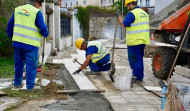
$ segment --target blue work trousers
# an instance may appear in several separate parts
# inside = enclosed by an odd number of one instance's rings
[[[110,62],[109,64],[110,59],[110,55],[108,54],[105,56],[100,60],[95,63],[94,63],[90,60],[89,64],[88,64],[92,72],[93,71],[108,71],[110,68]]]
[[[34,87],[36,75],[37,74],[38,62],[38,49],[33,50],[29,50],[15,47],[14,50],[14,61],[15,73],[14,82],[14,86],[20,86],[23,79],[23,76],[24,64],[26,64],[26,83],[27,89],[32,89]]]
[[[143,60],[144,52],[145,44],[141,44],[141,45],[132,46],[128,46],[128,58],[130,66],[132,70],[133,76],[136,76],[137,77],[136,80],[142,81],[144,76],[144,69]]]

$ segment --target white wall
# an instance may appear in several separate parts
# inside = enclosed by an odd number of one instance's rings
[[[72,45],[72,36],[67,36],[69,37],[62,37],[60,40],[60,49],[63,49],[68,47]]]
[[[75,15],[73,17],[73,25],[74,23],[73,30],[73,45],[74,43],[77,38],[81,38],[82,36],[80,25],[80,23]],[[78,10],[76,9],[74,9],[74,14],[77,14]]]
[[[77,6],[78,0],[62,0],[62,4],[61,2],[62,5],[60,6],[67,8],[69,8]],[[67,7],[66,5],[67,3]]]
[[[174,1],[175,0],[156,0],[155,7],[155,14],[156,14],[164,8]]]

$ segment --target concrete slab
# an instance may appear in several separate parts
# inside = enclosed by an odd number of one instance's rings
[[[0,80],[0,89],[8,88],[11,87],[12,83],[12,78],[8,79],[2,78]]]
[[[0,100],[0,111],[2,111],[8,108],[9,107],[16,105],[21,103],[23,101],[19,98],[11,97],[1,97]]]
[[[97,89],[89,80],[83,73],[82,71],[78,74],[75,75],[72,73],[80,68],[80,65],[75,63],[74,64],[72,59],[63,59],[65,66],[70,73],[73,78],[81,90],[84,90]]]

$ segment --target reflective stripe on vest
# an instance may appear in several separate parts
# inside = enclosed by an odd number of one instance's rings
[[[14,35],[26,38],[38,41],[41,41],[41,39],[34,37],[33,37],[26,35],[14,32]]]
[[[20,6],[16,8],[15,7],[14,17],[15,15],[14,20],[15,18],[14,26],[13,41],[21,42],[22,43],[27,44],[38,47],[40,46],[41,42],[40,43],[42,35],[39,32],[41,31],[37,28],[39,27],[36,27],[35,22],[37,12],[38,14],[39,9],[36,8],[30,4],[28,4],[26,5]]]
[[[148,44],[150,43],[149,30],[149,18],[147,13],[143,10],[139,8],[136,8],[131,11],[135,17],[135,21],[132,23],[130,27],[126,27],[126,43],[128,46],[132,46],[142,44]]]
[[[91,59],[93,63],[95,63],[100,60],[105,56],[108,54],[109,54],[109,52],[100,42],[94,41],[90,41],[89,43],[88,41],[88,46],[86,47],[92,46],[96,46],[98,49],[98,53],[92,55]]]
[[[133,34],[138,33],[149,32],[149,30],[147,29],[143,30],[133,31],[126,31],[127,34]]]
[[[26,29],[37,32],[39,32],[39,30],[37,29],[26,26],[18,24],[14,24],[14,27],[18,27]]]

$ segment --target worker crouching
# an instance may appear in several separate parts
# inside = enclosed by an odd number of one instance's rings
[[[78,74],[89,65],[89,66],[91,70],[91,71],[85,73],[88,74],[100,74],[101,71],[106,71],[110,70],[111,63],[110,62],[110,56],[109,52],[100,42],[96,41],[90,41],[88,42],[83,39],[83,38],[79,38],[75,41],[75,45],[78,49],[86,51],[86,59],[79,69],[74,72],[73,74]]]

